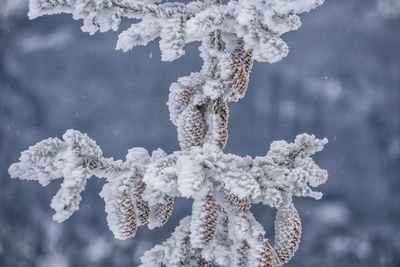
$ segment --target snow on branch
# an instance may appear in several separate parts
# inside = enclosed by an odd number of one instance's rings
[[[156,199],[160,191],[166,194],[179,197],[197,198],[213,191],[229,192],[241,199],[250,199],[251,203],[261,202],[272,207],[278,208],[284,204],[286,195],[306,196],[318,199],[322,197],[321,193],[312,191],[311,187],[315,187],[325,182],[327,178],[327,172],[316,165],[310,156],[321,149],[327,141],[326,139],[320,140],[305,134],[298,136],[293,144],[289,144],[284,141],[273,142],[267,156],[254,158],[242,157],[230,154],[225,154],[216,146],[206,145],[202,147],[194,147],[190,150],[185,152],[179,151],[155,161],[149,165],[143,181],[147,184],[148,199]],[[167,170],[163,169],[168,166]]]
[[[230,1],[226,4],[217,6],[196,1],[185,4],[177,2],[156,3],[160,1],[116,0],[30,0],[29,18],[33,19],[39,16],[62,13],[71,13],[74,19],[83,19],[82,30],[93,34],[97,31],[117,30],[122,17],[133,18],[142,20],[141,22],[133,24],[130,28],[121,34],[117,44],[117,48],[126,51],[137,45],[144,45],[157,37],[161,37],[160,46],[164,60],[170,61],[178,58],[183,55],[182,50],[185,44],[193,41],[200,40],[214,31],[220,30],[225,39],[224,41],[229,42],[229,35],[235,35],[244,40],[246,49],[254,49],[254,59],[267,62],[275,62],[287,55],[288,51],[287,45],[279,36],[286,32],[298,29],[301,24],[298,14],[304,13],[322,4],[325,0],[246,0]],[[171,55],[171,50],[176,51]]]
[[[228,120],[229,112],[228,103],[244,97],[247,88],[253,60],[272,63],[280,60],[288,54],[287,44],[279,37],[283,34],[299,28],[301,24],[299,14],[312,10],[322,4],[325,0],[231,0],[223,4],[217,0],[203,1],[192,1],[187,4],[172,1],[104,0],[30,0],[30,17],[35,18],[42,15],[60,13],[71,13],[74,19],[83,19],[83,30],[92,34],[99,31],[117,30],[122,17],[133,18],[138,20],[119,35],[116,48],[126,51],[138,45],[146,45],[153,40],[160,37],[159,43],[162,61],[173,61],[185,54],[184,48],[186,44],[195,41],[201,41],[200,54],[204,62],[201,71],[180,79],[170,87],[170,95],[168,103],[171,119],[177,128],[179,144],[183,150],[189,149],[193,146],[201,146],[205,144],[218,145],[221,150],[225,147],[228,137]]]
[[[315,164],[310,156],[322,149],[327,140],[304,134],[297,136],[294,143],[289,144],[284,141],[273,142],[266,156],[253,158],[224,154],[217,146],[209,145],[194,147],[186,151],[178,151],[168,155],[160,149],[153,152],[151,157],[144,148],[134,148],[129,151],[124,161],[105,158],[96,143],[85,134],[69,129],[63,136],[63,141],[57,138],[50,138],[38,143],[22,153],[19,162],[11,165],[9,171],[11,177],[29,180],[36,180],[44,186],[54,179],[63,177],[64,181],[52,201],[51,206],[56,212],[54,220],[60,222],[66,220],[79,208],[80,194],[85,188],[86,181],[93,175],[108,179],[100,194],[106,202],[107,221],[116,238],[123,239],[134,236],[138,226],[146,224],[151,228],[163,225],[171,214],[174,197],[194,198],[193,213],[190,222],[190,233],[187,237],[195,251],[210,246],[215,246],[223,240],[213,240],[221,226],[221,217],[226,216],[230,219],[227,230],[235,248],[243,246],[244,240],[248,245],[248,258],[253,259],[265,249],[270,249],[260,236],[265,236],[262,227],[253,218],[249,209],[251,204],[260,202],[278,209],[295,209],[291,205],[291,196],[304,196],[319,199],[323,194],[312,191],[311,187],[315,187],[326,182],[328,174]],[[286,230],[288,223],[278,223],[277,230],[282,229]],[[245,233],[239,233],[237,227],[246,231],[251,231],[251,238]],[[285,217],[288,212],[279,212],[277,218]],[[203,255],[191,255],[200,261]],[[284,246],[283,241],[278,239],[278,247]],[[287,258],[286,254],[278,254],[279,258]],[[180,253],[186,253],[182,247]],[[182,239],[180,243],[188,242]]]
[[[83,23],[82,30],[93,34],[99,30],[102,32],[112,30],[117,30],[121,21],[121,17],[134,18],[141,18],[147,15],[157,18],[166,18],[173,17],[179,14],[184,14],[189,15],[197,9],[201,5],[195,4],[187,6],[182,3],[169,3],[157,5],[152,3],[158,1],[144,0],[146,1],[126,0],[30,0],[29,18],[33,19],[43,15],[49,15],[63,13],[68,13],[72,14],[75,20],[83,19]]]
[[[50,138],[40,142],[21,153],[20,162],[10,165],[9,172],[11,177],[29,180],[37,180],[42,186],[46,186],[51,180],[63,177],[65,177],[60,189],[54,197],[52,201],[51,206],[56,212],[53,218],[58,222],[66,221],[79,207],[79,203],[81,199],[80,193],[85,189],[86,182],[94,173],[100,177],[105,177],[115,173],[121,174],[129,172],[129,169],[125,167],[122,161],[114,161],[111,159],[103,158],[101,150],[94,141],[78,131],[68,130],[63,136],[63,141],[57,138]]]
[[[312,190],[327,181],[327,174],[310,157],[321,150],[328,140],[305,134],[298,135],[293,143],[274,141],[264,157],[241,157],[223,152],[228,136],[229,102],[235,102],[244,97],[247,88],[253,60],[272,63],[280,60],[288,54],[287,44],[280,38],[282,34],[299,28],[301,24],[299,14],[309,11],[322,4],[325,0],[230,0],[223,4],[218,0],[193,1],[187,4],[169,1],[153,0],[30,0],[29,18],[58,13],[71,13],[74,19],[83,19],[82,30],[93,34],[98,31],[117,30],[123,16],[137,21],[119,35],[117,48],[126,51],[138,45],[146,45],[158,37],[162,60],[171,61],[183,56],[186,43],[201,41],[199,51],[204,63],[200,71],[181,78],[170,86],[168,105],[171,120],[176,127],[181,150],[169,155],[159,148],[150,154],[143,148],[134,148],[128,151],[125,161],[104,157],[96,142],[78,131],[67,130],[62,139],[50,138],[40,142],[21,153],[20,162],[10,165],[10,177],[37,181],[44,186],[54,179],[63,178],[61,187],[52,200],[51,207],[55,210],[54,221],[63,222],[77,210],[88,178],[94,176],[108,180],[99,195],[104,199],[109,228],[117,239],[126,239],[134,236],[139,226],[146,225],[151,229],[165,224],[172,212],[175,197],[193,198],[192,216],[185,217],[168,240],[150,250],[141,258],[143,266],[263,266],[270,267],[283,265],[291,259],[299,245],[301,233],[301,221],[292,201],[293,196],[321,199],[322,193]],[[261,203],[277,209],[274,246],[269,243],[263,228],[255,219],[250,209],[253,203]]]

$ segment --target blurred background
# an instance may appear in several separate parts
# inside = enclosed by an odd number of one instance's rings
[[[177,200],[172,216],[164,227],[150,231],[142,226],[134,238],[126,241],[116,241],[107,226],[103,200],[97,195],[105,181],[92,178],[89,182],[78,212],[62,224],[53,223],[49,204],[61,181],[55,181],[43,189],[38,183],[10,179],[7,170],[9,165],[17,160],[21,152],[46,137],[60,137],[69,127],[85,132],[98,143],[107,157],[124,158],[129,148],[140,146],[150,150],[160,147],[169,153],[179,149],[175,128],[170,121],[166,104],[169,85],[180,77],[199,70],[201,65],[197,42],[186,47],[186,56],[172,63],[161,62],[157,41],[126,53],[114,50],[117,38],[117,32],[89,35],[80,31],[81,22],[72,20],[70,15],[45,16],[31,21],[27,18],[27,0],[1,0],[0,5],[0,266],[80,267],[87,266],[136,266],[145,250],[168,238],[180,219],[191,212],[191,200]],[[326,184],[317,189],[325,193],[323,200],[295,199],[304,226],[301,246],[287,267],[348,266],[400,266],[400,11],[400,0],[327,0],[323,6],[302,16],[303,26],[297,31],[283,35],[290,48],[290,54],[276,65],[255,63],[246,97],[239,102],[230,104],[229,140],[225,152],[252,156],[265,155],[272,141],[282,139],[292,142],[297,134],[306,132],[331,140],[325,149],[314,157],[319,166],[328,170],[330,177]],[[272,240],[275,210],[256,204],[252,209]],[[121,29],[126,29],[130,22],[126,20]]]

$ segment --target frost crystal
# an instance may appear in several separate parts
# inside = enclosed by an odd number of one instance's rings
[[[90,177],[105,178],[107,182],[99,195],[104,199],[108,225],[116,238],[125,239],[134,236],[138,226],[146,225],[150,228],[159,227],[165,224],[172,212],[175,197],[193,198],[192,215],[184,218],[168,240],[146,252],[141,258],[143,266],[281,266],[292,258],[299,245],[301,233],[301,221],[292,201],[293,195],[321,199],[322,193],[311,190],[327,181],[327,172],[316,165],[311,156],[322,149],[328,140],[305,134],[298,135],[293,143],[282,141],[273,142],[265,156],[257,157],[241,157],[223,152],[228,136],[229,102],[236,101],[245,96],[253,60],[273,63],[288,55],[288,46],[279,36],[289,31],[298,29],[301,23],[298,14],[306,12],[322,4],[324,0],[231,0],[223,4],[218,0],[193,1],[187,4],[169,1],[145,0],[30,0],[29,18],[58,13],[71,13],[74,19],[83,19],[82,30],[93,34],[97,31],[117,30],[123,16],[138,20],[118,36],[117,48],[126,51],[138,45],[145,45],[158,37],[163,61],[172,61],[185,54],[184,48],[187,43],[201,41],[199,50],[204,63],[200,71],[181,78],[171,85],[168,103],[171,121],[176,125],[181,150],[169,155],[160,149],[149,153],[143,148],[134,148],[129,150],[125,161],[104,157],[96,142],[78,131],[67,130],[62,139],[50,138],[38,143],[22,153],[19,162],[11,165],[9,171],[11,177],[37,181],[44,186],[54,179],[64,178],[60,189],[52,199],[51,206],[55,211],[54,220],[61,222],[69,218],[79,207],[80,195]],[[266,238],[264,229],[255,219],[250,209],[252,203],[261,203],[277,209],[275,224],[275,239],[273,247]]]

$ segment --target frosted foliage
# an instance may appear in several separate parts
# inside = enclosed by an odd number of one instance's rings
[[[310,156],[321,150],[326,141],[304,134],[297,136],[294,143],[289,144],[284,141],[273,142],[267,156],[252,158],[223,153],[218,146],[206,144],[202,147],[193,147],[189,150],[175,152],[169,155],[159,149],[150,154],[143,148],[130,149],[124,161],[103,157],[100,149],[93,140],[77,131],[69,130],[63,135],[63,141],[54,138],[42,141],[23,152],[18,163],[11,165],[9,171],[12,177],[35,180],[44,184],[61,176],[65,178],[60,190],[53,199],[51,205],[56,211],[55,220],[61,222],[68,218],[78,207],[81,193],[84,189],[87,179],[94,175],[107,180],[100,195],[106,203],[107,221],[111,230],[117,239],[124,239],[134,236],[138,226],[146,224],[151,228],[162,226],[167,220],[172,210],[174,197],[194,198],[193,215],[183,221],[188,227],[187,234],[177,229],[171,239],[146,253],[143,259],[144,266],[156,266],[161,262],[173,267],[178,258],[184,262],[191,261],[202,261],[224,266],[234,266],[236,262],[246,261],[251,267],[273,255],[290,258],[298,247],[291,242],[287,242],[287,238],[294,238],[301,229],[297,224],[298,214],[293,218],[291,196],[300,196],[320,198],[322,194],[312,191],[312,187],[325,183],[327,179],[327,173],[316,165]],[[264,237],[263,227],[255,220],[249,208],[251,204],[260,202],[278,209],[276,224],[276,252],[268,249],[270,245]],[[241,254],[239,253],[244,241],[248,248]],[[52,168],[44,172],[43,161]],[[176,257],[171,257],[172,252],[177,253]],[[44,160],[37,160],[40,155]],[[274,262],[281,262],[279,257]]]
[[[218,221],[218,217],[221,210],[221,206],[216,203],[216,199],[210,195],[208,195],[200,199],[195,199],[194,203],[193,203],[191,227],[191,232],[190,237],[192,246],[201,248],[202,247],[209,244],[213,238],[216,230],[216,225]]]
[[[11,165],[9,171],[13,178],[19,177],[18,178],[26,180],[37,180],[42,186],[46,186],[51,180],[62,177],[62,170],[66,163],[61,159],[56,158],[63,152],[66,151],[67,147],[65,143],[57,138],[49,138],[38,143],[34,146],[29,147],[29,150],[24,151],[19,158],[20,163]]]
[[[34,18],[43,15],[62,13],[71,13],[74,19],[83,19],[82,30],[93,34],[97,31],[117,30],[122,17],[135,18],[143,21],[133,25],[125,32],[120,35],[117,47],[126,51],[137,45],[144,45],[156,37],[161,36],[160,45],[163,60],[173,60],[183,55],[183,48],[185,44],[193,41],[200,40],[208,36],[210,32],[220,30],[223,35],[235,35],[244,40],[246,48],[254,50],[254,56],[256,60],[270,62],[278,61],[288,53],[287,45],[278,37],[286,32],[298,29],[301,24],[298,14],[306,12],[322,4],[324,0],[246,0],[230,1],[217,7],[208,3],[194,1],[186,5],[178,2],[156,3],[159,1],[114,0],[30,0],[30,6],[29,17]]]
[[[152,249],[146,252],[143,257],[141,257],[142,264],[139,266],[146,267],[161,266],[161,262],[162,263],[168,266],[205,266],[204,261],[201,256],[201,249],[192,249],[190,242],[190,223],[191,219],[190,216],[181,220],[180,224],[175,230],[171,237],[166,241],[159,245],[157,245]]]
[[[96,142],[78,131],[67,130],[62,139],[52,138],[39,142],[22,153],[18,163],[12,164],[9,169],[10,177],[37,181],[44,186],[54,179],[64,178],[60,189],[52,199],[51,206],[55,211],[54,221],[61,222],[69,218],[78,208],[87,180],[93,176],[107,180],[100,194],[104,200],[108,224],[116,239],[126,239],[134,236],[139,226],[147,225],[150,229],[164,225],[172,213],[176,196],[193,199],[192,215],[184,218],[169,239],[146,252],[142,258],[142,266],[279,266],[289,261],[298,248],[301,232],[301,221],[292,201],[293,196],[320,199],[323,194],[312,189],[326,182],[328,175],[310,157],[321,150],[327,141],[308,134],[298,135],[293,143],[278,140],[272,143],[266,155],[253,158],[249,156],[241,157],[223,152],[228,136],[229,102],[235,102],[245,96],[254,60],[273,63],[288,55],[288,46],[279,36],[289,31],[297,30],[301,24],[298,14],[306,12],[322,4],[324,0],[230,0],[222,4],[220,0],[193,1],[187,4],[170,1],[102,0],[30,0],[29,18],[58,13],[71,13],[74,19],[83,19],[82,30],[93,34],[98,31],[117,30],[122,17],[136,19],[134,24],[120,34],[117,43],[117,49],[127,51],[138,45],[146,45],[158,37],[162,60],[171,62],[185,54],[184,48],[187,43],[200,40],[200,55],[204,62],[200,71],[180,78],[170,86],[168,105],[171,121],[177,128],[178,139],[181,150],[168,154],[159,148],[151,153],[143,148],[133,148],[129,150],[125,161],[104,157]],[[277,209],[274,247],[266,237],[262,225],[256,221],[250,209],[257,202]]]

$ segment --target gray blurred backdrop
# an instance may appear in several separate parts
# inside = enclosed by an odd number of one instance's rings
[[[0,0],[0,266],[80,267],[85,266],[136,266],[143,252],[169,236],[181,218],[191,212],[191,200],[177,200],[173,215],[165,226],[151,231],[142,226],[134,238],[126,241],[116,241],[107,226],[103,200],[97,195],[105,181],[91,178],[83,197],[79,211],[63,224],[54,224],[49,203],[61,183],[57,180],[44,189],[37,183],[10,179],[7,166],[18,160],[21,151],[47,137],[60,136],[69,128],[80,130],[96,140],[107,157],[123,158],[130,147],[141,146],[151,150],[159,147],[170,153],[178,149],[176,130],[170,121],[166,104],[169,85],[179,77],[201,69],[197,42],[186,47],[186,56],[172,63],[161,62],[157,42],[126,53],[114,50],[118,33],[110,32],[91,36],[80,31],[81,22],[72,20],[71,15],[57,15],[42,17],[32,21],[27,18],[27,3],[23,0]],[[272,140],[284,139],[292,142],[297,134],[305,132],[329,138],[330,142],[314,159],[329,172],[329,181],[318,189],[324,192],[323,200],[295,199],[304,225],[302,243],[294,258],[287,266],[307,267],[332,266],[400,266],[400,9],[394,10],[397,0],[327,0],[322,7],[302,16],[303,25],[299,31],[283,35],[290,48],[290,55],[275,65],[255,63],[246,97],[239,102],[230,104],[229,140],[225,151],[241,155],[265,155]],[[275,210],[257,204],[252,209],[272,240]],[[126,28],[130,22],[126,21],[121,28]]]

